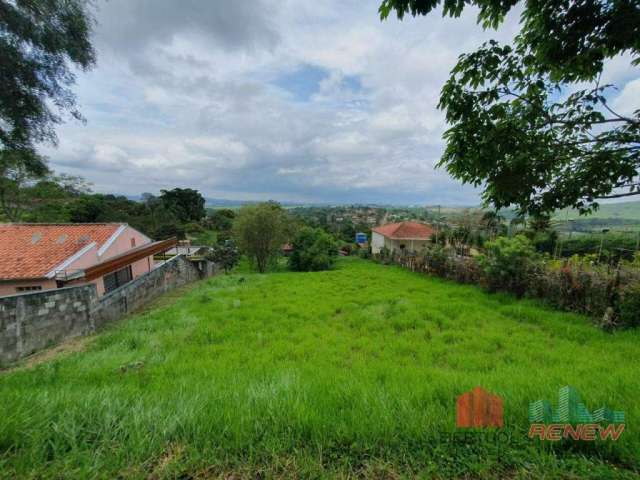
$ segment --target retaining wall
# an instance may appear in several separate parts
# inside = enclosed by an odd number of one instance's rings
[[[135,310],[168,291],[194,281],[215,274],[214,264],[204,261],[193,263],[182,255],[178,255],[158,267],[98,299],[96,286],[92,284],[0,297],[0,363],[8,363],[69,338],[90,333],[110,322],[114,321]]]

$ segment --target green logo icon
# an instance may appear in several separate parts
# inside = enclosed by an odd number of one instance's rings
[[[612,410],[603,405],[591,413],[582,401],[576,389],[570,386],[564,386],[559,389],[559,395],[558,408],[554,410],[549,402],[545,400],[540,400],[530,403],[529,408],[529,420],[531,423],[558,424],[582,424],[603,423],[616,424],[625,422],[625,416],[623,411]]]

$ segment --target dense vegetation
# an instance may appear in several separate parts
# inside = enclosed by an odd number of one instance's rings
[[[326,270],[332,267],[338,252],[337,244],[332,237],[320,228],[303,227],[295,235],[292,242],[292,251],[289,258],[289,267],[294,271],[317,271]]]
[[[95,338],[87,350],[28,369],[0,375],[0,472],[7,476],[86,478],[96,473],[112,478],[299,477],[340,476],[396,478],[399,474],[442,478],[632,478],[639,470],[640,433],[631,424],[640,414],[636,388],[639,369],[638,331],[623,331],[612,336],[593,328],[584,316],[547,310],[530,301],[521,301],[400,269],[347,258],[330,272],[222,275],[202,282],[172,304],[131,318]],[[590,409],[604,404],[625,411],[630,424],[618,442],[544,445],[526,438],[528,402],[543,398],[557,403],[558,387],[569,384],[577,388]],[[455,398],[478,384],[504,398],[504,427],[508,440],[499,444],[474,436],[455,442],[448,435],[455,430]]]
[[[493,292],[509,292],[519,297],[526,296],[542,299],[548,304],[558,308],[590,315],[600,327],[607,329],[639,327],[640,323],[640,309],[635,309],[640,303],[640,265],[638,256],[632,261],[620,261],[615,267],[599,261],[595,256],[575,256],[569,259],[555,260],[548,255],[537,252],[532,242],[523,234],[511,238],[502,236],[487,242],[481,253],[474,256],[460,254],[459,248],[449,243],[444,245],[434,243],[417,252],[391,252],[385,249],[373,256],[375,260],[385,263],[397,263],[416,271],[433,274],[460,282],[480,285]]]

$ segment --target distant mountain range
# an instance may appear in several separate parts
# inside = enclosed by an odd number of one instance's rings
[[[640,221],[640,200],[614,203],[602,203],[597,211],[587,216],[580,216],[577,210],[569,209],[558,210],[553,216],[558,221],[580,219],[620,219]],[[440,209],[443,215],[461,212],[465,210],[481,209],[481,206],[453,206],[428,204],[422,205],[405,205],[365,203],[360,204],[349,202],[279,202],[285,207],[315,207],[348,206],[354,205],[384,208],[403,207],[418,207],[423,206],[432,211]],[[205,197],[205,205],[210,208],[230,208],[257,203],[260,201],[226,199]],[[508,219],[515,217],[515,211],[506,208],[499,213]],[[129,199],[137,201],[141,200],[141,195],[126,195]]]

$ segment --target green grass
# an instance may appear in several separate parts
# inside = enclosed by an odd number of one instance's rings
[[[617,219],[640,220],[640,201],[630,201],[628,202],[606,203],[601,203],[596,211],[586,216],[581,216],[577,210],[569,209],[557,210],[553,216],[559,220],[591,218],[606,219]]]
[[[188,236],[192,242],[193,245],[215,245],[217,240],[217,232],[213,230],[204,230],[198,233],[192,234]]]
[[[547,310],[534,302],[486,294],[481,290],[355,259],[342,259],[334,271],[314,273],[237,274],[204,280],[169,307],[165,305],[124,321],[98,336],[88,350],[26,370],[0,374],[0,476],[125,478],[292,477],[370,477],[419,476],[445,478],[590,478],[636,477],[639,468],[640,436],[640,353],[638,332],[602,333],[581,316]],[[559,387],[568,384],[577,388],[590,409],[604,404],[627,413],[627,429],[617,443],[542,444],[526,438],[528,402],[542,398],[556,402]],[[437,435],[455,430],[455,397],[479,384],[504,398],[504,430],[512,439],[504,444],[471,439],[466,444],[452,444]]]

